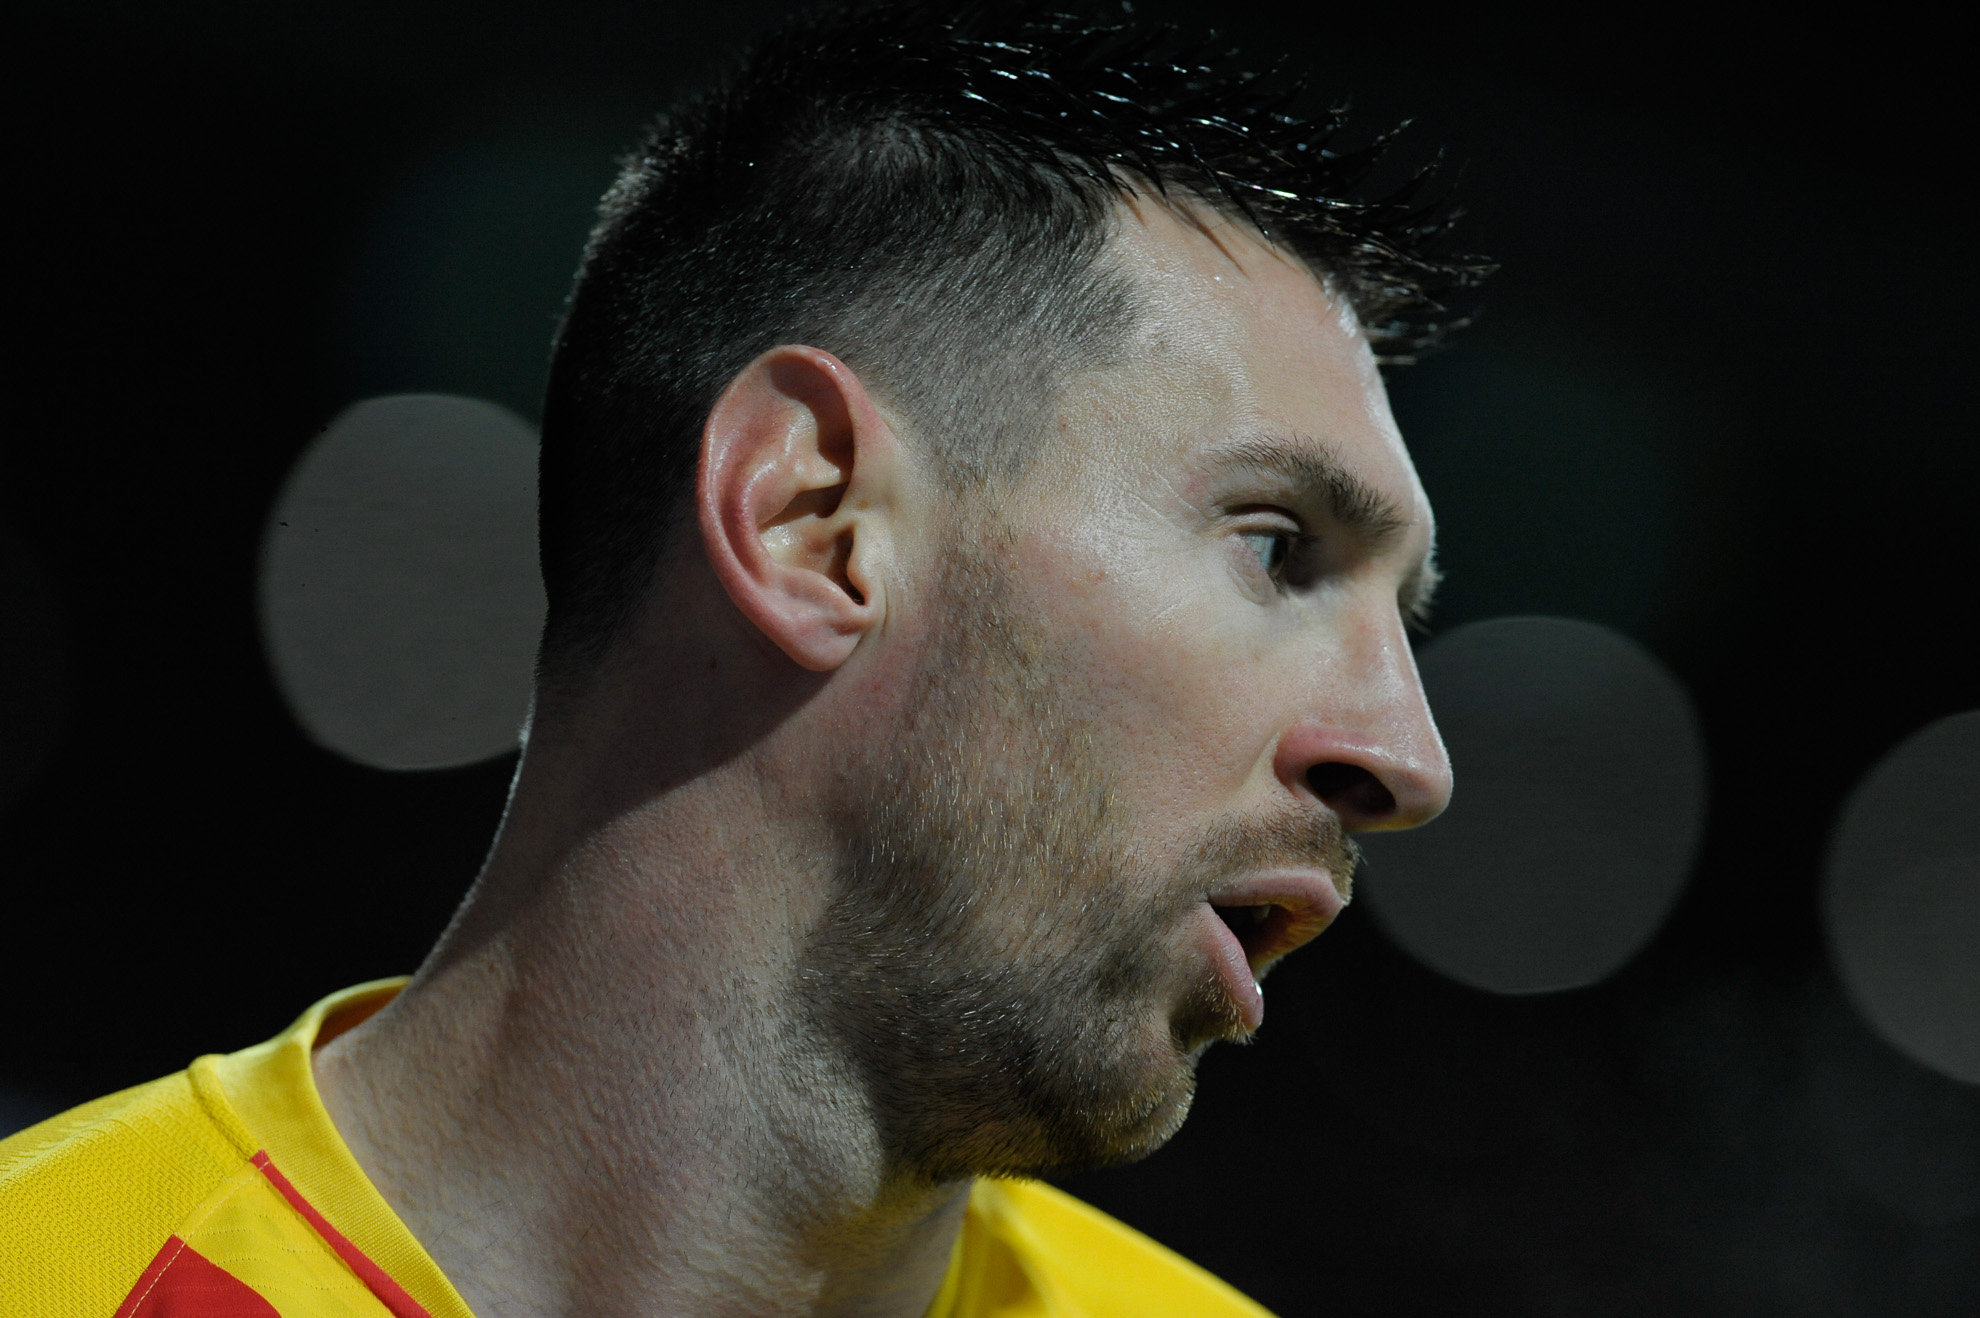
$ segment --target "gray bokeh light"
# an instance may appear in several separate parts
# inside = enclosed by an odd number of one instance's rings
[[[278,498],[264,538],[259,602],[264,639],[278,686],[299,723],[315,742],[361,763],[384,769],[438,768],[481,761],[514,748],[530,699],[533,656],[545,609],[536,550],[536,435],[528,423],[494,403],[444,395],[399,395],[361,402],[342,413],[301,458]]]
[[[1514,617],[1469,624],[1442,636],[1421,658],[1424,682],[1453,761],[1457,786],[1447,815],[1420,831],[1362,836],[1370,863],[1357,889],[1386,933],[1419,960],[1458,982],[1502,993],[1548,992],[1591,985],[1618,969],[1648,942],[1671,909],[1689,873],[1703,825],[1706,753],[1690,702],[1675,678],[1634,641],[1597,624],[1563,618]]]
[[[1894,1057],[1828,975],[1817,975],[1805,986],[1791,1031],[1800,1072],[1792,1115],[1809,1123],[1827,1158],[1869,1196],[1928,1226],[1947,1226],[1980,1213],[1980,1093],[1932,1069]]]
[[[1822,896],[1823,921],[1832,957],[1852,1002],[1882,1039],[1915,1061],[1970,1084],[1980,1084],[1980,710],[1941,719],[1905,741],[1877,765],[1850,796],[1832,839]]]

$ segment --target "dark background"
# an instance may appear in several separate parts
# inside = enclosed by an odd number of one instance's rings
[[[1160,1156],[1074,1188],[1289,1314],[1954,1314],[1980,1299],[1980,1094],[1903,1060],[1858,1022],[1826,964],[1815,899],[1825,838],[1844,796],[1882,752],[1932,718],[1980,705],[1980,674],[1964,624],[1974,596],[1975,262],[1971,249],[1972,115],[1943,33],[1737,31],[1676,17],[1565,26],[1241,4],[1141,6],[1218,26],[1239,47],[1312,65],[1368,133],[1413,114],[1405,155],[1448,145],[1471,216],[1461,244],[1503,261],[1479,324],[1452,353],[1391,376],[1396,405],[1442,517],[1451,587],[1438,624],[1525,610],[1591,617],[1635,635],[1680,674],[1702,713],[1715,783],[1704,853],[1678,910],[1645,954],[1595,989],[1517,1000],[1461,988],[1412,963],[1355,915],[1273,978],[1273,1021],[1255,1047],[1213,1054],[1190,1127]],[[782,7],[419,3],[47,7],[18,47],[9,177],[15,370],[0,483],[0,861],[1,1127],[268,1036],[329,989],[414,966],[473,873],[497,816],[511,762],[408,776],[359,769],[307,744],[281,707],[260,653],[252,602],[257,543],[270,498],[297,451],[347,402],[400,388],[475,393],[533,415],[544,347],[595,197],[641,120]]]

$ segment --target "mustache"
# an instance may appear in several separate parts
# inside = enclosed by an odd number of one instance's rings
[[[1362,849],[1331,813],[1307,812],[1290,805],[1262,818],[1224,820],[1212,826],[1184,864],[1184,871],[1209,883],[1245,872],[1285,867],[1324,868],[1344,904],[1351,900],[1354,878],[1365,862]]]

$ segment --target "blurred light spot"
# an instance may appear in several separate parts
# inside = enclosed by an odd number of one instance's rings
[[[1880,762],[1851,794],[1832,840],[1822,897],[1823,917],[1831,953],[1847,992],[1866,1020],[1885,1041],[1915,1061],[1970,1084],[1980,1084],[1980,710],[1939,720],[1908,739]]]
[[[263,634],[278,686],[301,726],[315,742],[363,764],[386,769],[437,768],[479,761],[514,749],[531,698],[533,654],[545,609],[537,561],[535,524],[536,436],[529,424],[494,403],[442,395],[405,395],[368,400],[345,411],[303,455],[278,498],[264,540],[260,585]]]
[[[1843,1000],[1833,980],[1820,974],[1806,992],[1798,1025],[1802,1076],[1795,1102],[1821,1135],[1825,1154],[1860,1188],[1879,1201],[1928,1226],[1948,1226],[1980,1212],[1980,1092],[1894,1053],[1878,1041]],[[1980,944],[1968,943],[1968,958],[1980,955]]]
[[[1502,993],[1548,992],[1591,985],[1618,969],[1649,941],[1670,911],[1689,872],[1701,832],[1705,801],[1705,752],[1690,703],[1676,679],[1636,643],[1595,623],[1525,616],[1470,624],[1442,636],[1420,659],[1424,682],[1453,761],[1457,787],[1446,815],[1420,831],[1361,835],[1370,863],[1359,887],[1380,926],[1411,955],[1459,982]]]
[[[0,674],[5,676],[0,685],[0,809],[7,807],[32,782],[59,741],[66,714],[68,679],[68,648],[55,583],[36,551],[4,525],[0,525]]]

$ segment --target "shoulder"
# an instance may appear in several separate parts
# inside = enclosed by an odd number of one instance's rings
[[[1167,1314],[1196,1318],[1270,1318],[1267,1311],[1221,1280],[1146,1236],[1073,1197],[1040,1182],[979,1180],[971,1193],[968,1231],[979,1232],[987,1248],[978,1250],[979,1293],[1010,1292],[1014,1287],[1035,1292],[1044,1313],[1092,1318],[1164,1318]],[[1012,1270],[1023,1275],[1004,1277],[988,1275]],[[994,1306],[980,1309],[985,1316],[998,1312]]]
[[[46,1315],[110,1314],[185,1217],[246,1162],[243,1154],[215,1123],[186,1072],[92,1101],[0,1141],[0,1290],[11,1298],[32,1300],[28,1311]]]

